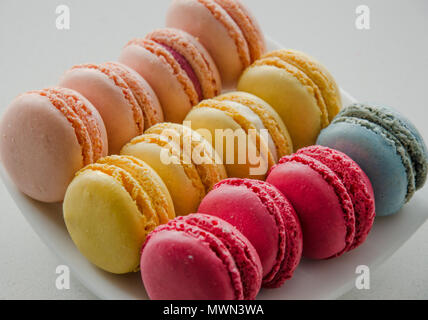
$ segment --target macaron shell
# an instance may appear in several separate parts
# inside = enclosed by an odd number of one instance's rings
[[[228,273],[224,266],[223,261],[211,249],[208,243],[181,232],[176,231],[156,232],[147,243],[141,256],[141,272],[143,282],[150,299],[156,300],[235,300],[235,292]],[[187,289],[189,285],[191,288]]]
[[[318,139],[317,144],[329,147],[340,151],[344,153],[354,160],[368,176],[372,184],[375,196],[376,215],[380,216],[390,215],[400,211],[406,200],[408,180],[406,171],[401,156],[397,153],[397,149],[393,142],[387,139],[383,136],[358,123],[340,122],[334,123],[322,131]]]
[[[67,228],[74,242],[81,252],[91,262],[102,269],[115,274],[122,274],[137,271],[139,267],[140,249],[146,237],[146,219],[141,213],[134,200],[124,187],[114,178],[99,171],[88,170],[83,172],[74,179],[67,190],[64,202],[64,217]]]
[[[174,0],[170,6],[167,14],[166,23],[167,27],[177,28],[185,31],[197,38],[208,51],[214,60],[218,68],[222,78],[223,85],[226,89],[233,87],[242,72],[250,63],[250,55],[247,43],[243,34],[238,26],[222,7],[212,0]]]
[[[157,143],[155,139],[150,140],[145,134],[146,139],[141,141],[135,140],[124,146],[121,152],[122,155],[131,155],[145,162],[154,169],[164,182],[168,189],[174,204],[175,214],[178,216],[186,215],[196,211],[202,198],[205,194],[204,188],[196,170],[192,165],[184,165],[177,156],[175,159],[179,162],[169,164],[161,162],[161,153],[169,150]],[[192,175],[189,174],[192,170]]]
[[[164,121],[164,115],[159,100],[151,87],[144,78],[143,78],[135,71],[121,63],[113,62],[109,62],[105,64],[112,69],[116,73],[127,83],[138,103],[142,111],[144,120],[144,128],[149,128],[156,124]]]
[[[216,65],[208,52],[200,43],[196,38],[185,32],[177,29],[166,28],[164,29],[158,29],[148,34],[146,38],[168,46],[179,53],[187,60],[198,77],[203,93],[203,98],[205,99],[212,98],[220,94],[222,88],[220,75]]]
[[[332,121],[334,117],[338,114],[342,106],[340,90],[335,80],[328,70],[322,64],[312,57],[302,52],[294,50],[287,50],[283,49],[268,53],[264,57],[278,57],[301,70],[303,72],[316,84],[320,91],[327,108],[329,121]]]
[[[149,40],[139,40],[137,39],[130,42],[123,50],[119,58],[119,62],[123,63],[138,72],[151,86],[159,99],[163,110],[165,121],[170,122],[181,123],[193,105],[198,104],[198,98],[197,93],[192,83],[185,72],[174,58],[164,47]]]
[[[324,123],[322,121],[322,114],[317,101],[314,95],[313,87],[302,84],[301,80],[285,69],[279,68],[273,65],[253,65],[244,72],[239,81],[238,86],[238,90],[247,92],[255,95],[262,99],[272,106],[282,119],[291,137],[295,151],[305,146],[313,145]],[[297,68],[291,66],[287,68],[296,72],[296,74],[302,75]]]
[[[57,202],[62,201],[67,187],[73,178],[75,172],[79,170],[83,165],[82,147],[77,139],[75,130],[71,124],[58,109],[54,107],[47,97],[32,92],[32,94],[24,94],[15,99],[4,114],[0,125],[1,139],[0,148],[1,160],[9,175],[20,191],[37,200],[45,202]]]
[[[143,127],[143,121],[142,114],[135,99],[133,96],[135,106],[131,106],[130,101],[126,98],[122,87],[118,85],[110,78],[106,74],[95,68],[88,68],[82,67],[69,70],[61,79],[59,85],[68,88],[75,90],[87,98],[95,107],[99,112],[104,122],[107,132],[109,154],[118,154],[122,146],[134,137],[142,133]],[[136,107],[140,112],[140,125],[137,124],[135,117]],[[127,86],[122,80],[116,79],[117,83]],[[129,90],[128,94],[133,95]]]
[[[273,168],[266,181],[279,189],[291,202],[299,217],[303,233],[303,255],[308,258],[315,259],[323,259],[335,257],[344,253],[353,242],[355,231],[355,219],[351,200],[344,186],[338,177],[325,165],[302,155],[294,155],[289,158],[285,157],[282,163]]]

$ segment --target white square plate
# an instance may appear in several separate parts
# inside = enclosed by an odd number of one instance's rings
[[[397,215],[390,217],[377,218],[372,231],[368,237],[366,243],[349,253],[335,259],[324,261],[312,261],[303,259],[292,280],[288,281],[282,288],[270,290],[262,289],[257,299],[335,299],[351,289],[357,276],[355,272],[358,265],[368,265],[372,271],[387,259],[407,241],[424,223],[428,217],[428,188],[426,187],[415,195],[411,202],[404,207]],[[148,298],[141,281],[139,273],[124,275],[114,275],[103,271],[94,266],[83,257],[74,245],[68,234],[63,220],[61,204],[44,204],[33,200],[20,193],[13,184],[1,165],[0,174],[7,189],[23,215],[41,239],[60,259],[65,264],[69,266],[76,277],[90,290],[99,297],[105,299],[144,299]],[[349,94],[342,90],[343,102],[345,106],[355,101]],[[268,46],[270,50],[284,47],[269,39]]]

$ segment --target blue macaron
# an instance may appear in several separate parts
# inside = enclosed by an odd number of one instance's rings
[[[377,216],[387,216],[398,212],[412,197],[416,191],[423,187],[427,179],[428,165],[428,155],[427,148],[421,135],[411,122],[397,111],[388,107],[365,104],[353,104],[340,112],[328,127],[323,130],[318,137],[317,144],[326,146],[343,152],[357,162],[366,173],[372,183],[375,195]]]

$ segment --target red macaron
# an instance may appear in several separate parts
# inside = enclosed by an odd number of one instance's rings
[[[179,217],[159,227],[150,233],[142,250],[141,261],[141,274],[143,282],[150,299],[159,300],[254,300],[260,289],[262,277],[262,268],[257,252],[245,236],[230,224],[216,217],[202,214],[192,214],[184,217]]]
[[[302,252],[302,233],[299,221],[291,204],[276,188],[268,183],[256,180],[234,178],[225,180],[215,185],[213,190],[204,198],[198,210],[200,212],[220,217],[233,225],[247,237],[259,254],[263,268],[263,287],[272,288],[280,287],[286,280],[291,278],[293,273],[300,261]]]
[[[267,181],[277,187],[290,201],[298,214],[303,229],[303,256],[314,259],[323,259],[336,257],[361,245],[366,238],[372,227],[375,215],[374,195],[370,181],[362,170],[351,158],[336,150],[320,146],[311,146],[300,150],[294,155],[283,157],[268,175]]]

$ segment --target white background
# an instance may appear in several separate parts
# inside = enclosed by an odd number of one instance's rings
[[[401,1],[383,0],[244,0],[257,17],[266,34],[287,47],[302,50],[316,57],[328,67],[341,86],[360,101],[371,101],[396,107],[406,114],[415,124],[428,141],[428,128],[426,124],[428,116],[426,95],[428,82],[426,76],[428,69],[428,0]],[[0,73],[2,77],[0,89],[0,113],[4,110],[13,98],[22,92],[54,85],[63,72],[74,64],[90,62],[99,63],[117,58],[122,46],[133,37],[142,37],[151,30],[164,25],[164,16],[170,0],[124,0],[116,1],[96,0],[40,1],[0,0]],[[85,287],[72,277],[70,290],[58,291],[55,287],[55,267],[61,264],[37,237],[23,218],[2,184],[0,186],[0,299],[96,299]],[[343,299],[428,299],[428,224],[425,224],[406,245],[381,267],[371,274],[371,289],[367,291],[354,290],[344,295]],[[55,27],[55,7],[60,4],[67,4],[71,10],[71,31],[58,31]],[[362,4],[368,5],[371,10],[371,31],[360,31],[355,28],[356,7]]]

